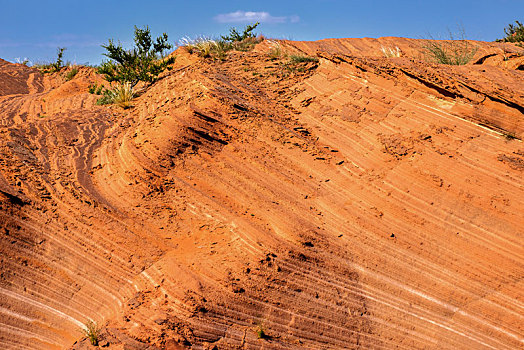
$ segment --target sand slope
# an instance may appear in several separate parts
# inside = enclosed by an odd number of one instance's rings
[[[500,44],[482,43],[473,64],[461,67],[440,66],[421,61],[420,41],[398,38],[373,39],[333,39],[316,42],[281,42],[284,51],[314,55],[320,60],[286,68],[287,58],[270,59],[267,54],[274,44],[266,40],[250,53],[232,53],[224,63],[204,60],[178,49],[176,66],[137,98],[132,109],[95,106],[96,96],[87,93],[87,86],[98,78],[86,67],[67,83],[59,73],[46,76],[2,60],[0,70],[0,342],[5,349],[91,349],[80,328],[90,318],[104,325],[101,343],[109,349],[515,349],[523,346],[523,306],[524,148],[518,139],[524,135],[524,76],[521,57],[515,53],[505,60]],[[384,58],[380,47],[400,47],[402,58]],[[268,336],[259,340],[260,328]]]

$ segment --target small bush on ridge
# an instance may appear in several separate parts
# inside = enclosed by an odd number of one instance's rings
[[[105,79],[109,82],[129,83],[133,88],[139,81],[150,83],[156,81],[158,75],[174,62],[175,57],[167,58],[163,58],[163,53],[167,50],[171,49],[172,45],[168,43],[168,37],[166,33],[159,37],[154,42],[147,26],[141,29],[135,26],[135,47],[129,50],[125,50],[120,43],[116,44],[110,39],[108,45],[101,45],[107,51],[104,55],[111,59],[102,63],[98,70],[99,73],[104,75]]]
[[[59,71],[63,66],[63,54],[66,49],[67,48],[59,48],[61,47],[57,48],[57,58],[55,62],[51,64],[54,69],[54,71]]]
[[[509,26],[504,29],[506,36],[502,39],[497,40],[497,41],[506,42],[524,42],[524,25],[518,21],[515,21],[515,25],[511,24],[507,25]]]
[[[241,42],[247,39],[251,38],[255,38],[256,36],[253,32],[253,30],[261,23],[257,22],[255,24],[251,25],[247,25],[242,34],[239,33],[236,29],[237,28],[230,28],[230,34],[227,36],[221,36],[222,40],[233,43],[236,42]]]
[[[64,66],[63,57],[64,51],[67,49],[58,47],[57,50],[57,58],[54,62],[50,63],[36,64],[34,65],[40,72],[44,74],[48,73],[52,73],[60,71]]]
[[[222,40],[217,40],[219,41],[216,41],[212,51],[215,55],[217,59],[224,60],[227,56],[227,52],[233,49],[232,45],[229,43]]]

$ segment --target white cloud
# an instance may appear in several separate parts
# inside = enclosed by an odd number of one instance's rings
[[[297,23],[301,20],[300,19],[298,15],[291,15],[293,16],[289,16],[289,19],[291,23]]]
[[[215,21],[222,23],[249,23],[253,22],[270,23],[284,23],[288,22],[295,23],[299,21],[299,17],[295,15],[291,16],[272,16],[270,13],[262,11],[260,12],[246,11],[242,11],[238,11],[224,14],[220,14],[214,17]]]

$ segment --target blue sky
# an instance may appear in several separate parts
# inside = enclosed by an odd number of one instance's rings
[[[262,22],[256,31],[269,37],[299,40],[316,40],[326,38],[395,36],[417,38],[432,36],[445,38],[448,28],[455,32],[458,24],[464,28],[469,39],[491,41],[503,36],[503,28],[517,20],[524,22],[524,0],[453,0],[426,1],[404,0],[391,1],[379,0],[317,0],[218,1],[202,0],[198,1],[152,0],[104,1],[94,0],[88,1],[0,0],[0,58],[13,61],[17,58],[27,58],[34,62],[55,60],[57,46],[67,47],[64,58],[75,63],[99,63],[103,58],[101,45],[111,38],[127,44],[132,42],[134,25],[143,26],[148,24],[154,36],[167,32],[171,42],[175,43],[184,36],[193,37],[199,35],[216,36],[227,33],[229,28],[233,26],[240,28],[257,20]]]

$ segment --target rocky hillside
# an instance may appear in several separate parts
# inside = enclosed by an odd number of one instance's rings
[[[175,66],[136,98],[131,109],[96,106],[97,96],[87,93],[88,84],[102,81],[91,68],[83,68],[68,82],[62,72],[43,76],[36,70],[0,60],[0,343],[3,349],[93,349],[81,331],[90,318],[102,326],[100,345],[108,349],[513,349],[524,347],[524,251],[523,242],[524,212],[524,59],[515,45],[475,42],[480,48],[471,64],[463,66],[437,65],[424,60],[420,41],[400,38],[334,39],[312,42],[279,42],[282,52],[318,58],[293,64],[287,56],[269,57],[276,44],[266,39],[250,52],[232,52],[224,62],[204,59],[178,48]],[[400,57],[385,57],[383,48],[395,50]]]

